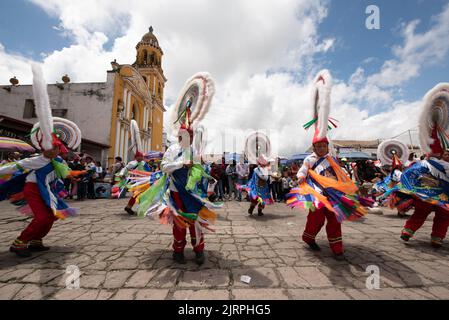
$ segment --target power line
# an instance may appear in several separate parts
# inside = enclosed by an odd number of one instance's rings
[[[416,127],[413,127],[404,131],[405,132],[402,132],[399,134],[389,139],[394,139],[404,134],[409,133],[413,131],[419,131],[415,129],[419,128],[417,127],[419,126],[414,126]]]

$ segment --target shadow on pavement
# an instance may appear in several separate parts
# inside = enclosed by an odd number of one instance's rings
[[[16,278],[9,279],[9,281],[14,280],[23,279],[22,282],[26,283],[35,284],[39,291],[39,293],[35,293],[32,289],[22,293],[19,291],[14,299],[34,299],[33,296],[39,299],[43,299],[50,296],[56,291],[58,286],[56,284],[63,280],[61,278],[65,275],[67,260],[67,256],[77,251],[77,247],[63,246],[65,247],[52,246],[49,252],[35,252],[31,257],[25,258],[18,257],[13,253],[6,251],[0,253],[0,270],[21,266],[14,271],[25,270],[29,273],[19,273]],[[38,275],[35,275],[34,272],[40,270]],[[48,283],[53,283],[50,285],[46,284]]]
[[[336,261],[333,257],[329,249],[323,247],[321,252],[312,254],[325,266],[328,273],[327,276],[334,286],[345,288],[353,288],[366,289],[366,281],[370,274],[367,270],[367,266],[375,266],[379,267],[381,284],[382,287],[390,286],[397,287],[404,287],[409,286],[418,287],[424,285],[422,278],[417,273],[417,272],[408,266],[406,262],[381,251],[373,252],[372,248],[367,247],[360,245],[347,245],[345,251],[346,261]]]

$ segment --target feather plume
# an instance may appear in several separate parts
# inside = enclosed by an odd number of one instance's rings
[[[178,119],[180,110],[183,108],[184,97],[191,88],[196,86],[198,89],[198,97],[192,109],[191,119],[193,127],[197,127],[200,121],[202,121],[209,110],[210,104],[215,93],[215,88],[214,81],[208,72],[204,72],[197,73],[187,80],[180,93],[171,114],[171,125],[172,135],[177,135],[180,125],[181,124],[176,122]]]
[[[327,69],[323,69],[316,76],[314,81],[311,99],[314,114],[313,117],[318,116],[318,120],[315,125],[318,126],[319,131],[318,136],[319,138],[323,138],[327,135],[328,127],[328,122],[330,110],[331,100],[332,78],[330,73]]]
[[[36,109],[36,113],[39,120],[39,129],[42,135],[42,139],[41,143],[43,150],[49,150],[53,148],[52,140],[53,124],[53,119],[47,91],[47,86],[44,77],[42,69],[40,65],[34,63],[32,64],[33,82],[33,92],[35,103]],[[39,141],[33,141],[34,145],[39,148]],[[33,126],[33,130],[35,129]]]
[[[408,159],[409,153],[407,146],[403,143],[397,140],[393,139],[383,141],[381,144],[379,144],[377,151],[377,156],[383,165],[391,165],[393,162],[392,154],[388,154],[389,150],[392,150],[392,148],[402,151],[399,153],[401,154],[400,161],[405,164]]]
[[[143,152],[141,144],[140,134],[138,125],[136,121],[137,120],[132,119],[131,122],[130,128],[131,130],[131,148],[133,148],[134,152],[141,151],[139,152]]]
[[[427,92],[423,99],[422,104],[422,108],[421,115],[419,121],[419,140],[421,149],[426,153],[431,153],[430,145],[434,142],[431,136],[432,125],[431,121],[432,109],[434,105],[435,100],[439,98],[443,98],[449,102],[449,83],[440,83],[434,87],[434,88]]]

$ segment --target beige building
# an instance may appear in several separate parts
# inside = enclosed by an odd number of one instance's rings
[[[130,142],[130,122],[133,118],[138,122],[144,151],[164,151],[163,117],[165,109],[163,105],[163,96],[166,79],[162,69],[162,57],[163,53],[151,27],[148,32],[144,35],[136,47],[136,61],[132,64],[119,64],[115,61],[111,63],[112,69],[107,72],[106,82],[94,83],[72,83],[67,75],[62,78],[63,83],[49,84],[48,91],[53,115],[66,118],[78,124],[83,134],[83,140],[79,151],[89,153],[104,164],[111,164],[116,156],[120,156],[126,161],[132,160],[134,154],[129,150]],[[34,103],[31,85],[18,85],[17,79],[11,78],[11,85],[5,86],[0,86],[0,135],[15,137],[26,140],[32,126],[37,120],[34,108]]]

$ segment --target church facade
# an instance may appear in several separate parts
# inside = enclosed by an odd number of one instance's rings
[[[163,53],[151,28],[143,37],[136,47],[136,61],[132,64],[119,64],[115,61],[111,62],[112,70],[107,71],[106,82],[94,83],[71,83],[67,74],[62,79],[63,83],[51,84],[47,86],[53,115],[66,118],[77,123],[83,134],[83,141],[78,151],[92,155],[97,161],[101,161],[103,165],[110,165],[116,156],[121,156],[125,162],[133,159],[133,153],[129,150],[130,142],[130,120],[135,119],[139,125],[144,151],[165,151],[163,128],[163,118],[165,110],[163,103],[163,97],[166,80],[161,65]],[[17,85],[17,79],[12,79],[10,86],[0,86],[0,136],[8,136],[26,140],[32,126],[37,120],[34,108],[32,89],[31,85]]]

